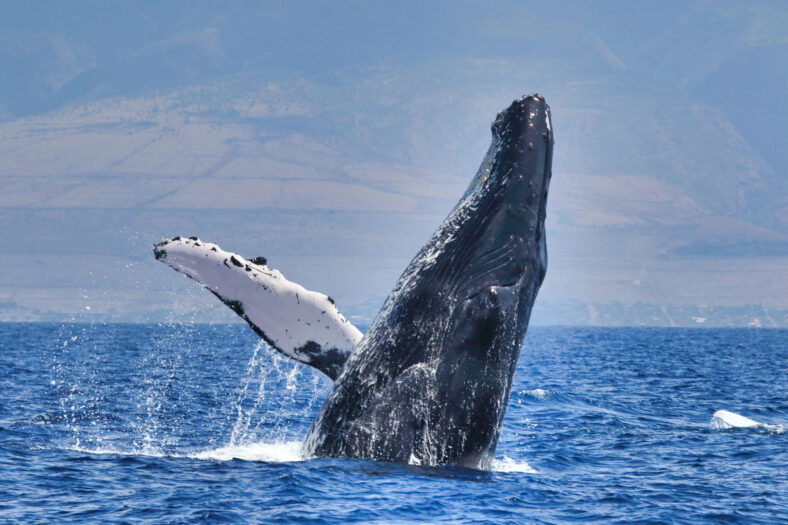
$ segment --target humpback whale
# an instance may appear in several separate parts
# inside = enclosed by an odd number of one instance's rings
[[[335,381],[302,445],[306,455],[356,458],[425,465],[457,465],[475,468],[489,468],[497,444],[515,369],[536,295],[546,274],[547,256],[544,221],[554,142],[549,107],[539,94],[518,98],[492,122],[492,142],[477,172],[459,202],[405,270],[364,336],[344,318],[329,297],[288,281],[281,272],[269,267],[265,258],[247,259],[194,237],[168,239],[154,246],[155,257],[202,284],[250,324],[253,330],[276,350],[323,372]]]

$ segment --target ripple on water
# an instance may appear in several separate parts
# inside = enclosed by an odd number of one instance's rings
[[[530,328],[519,362],[495,460],[490,471],[395,465],[347,459],[308,459],[301,457],[301,443],[330,385],[316,373],[278,357],[241,325],[189,326],[165,325],[0,325],[0,473],[0,515],[10,522],[226,521],[397,522],[564,522],[568,521],[683,522],[748,521],[770,523],[787,516],[788,435],[782,431],[788,418],[787,332],[763,330],[706,330]],[[710,420],[724,406],[758,426],[713,429]]]

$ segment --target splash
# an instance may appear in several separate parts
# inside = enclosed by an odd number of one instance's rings
[[[307,420],[321,396],[322,389],[319,376],[308,371],[303,370],[299,364],[278,354],[261,340],[255,347],[242,382],[239,393],[233,405],[233,411],[237,416],[226,448],[253,445],[260,443],[276,443],[287,442],[294,438],[293,432],[297,430],[292,423],[302,415]],[[294,409],[299,403],[296,396],[307,396],[300,411]],[[307,387],[311,373],[311,392]]]
[[[86,447],[77,445],[63,448],[65,450],[95,455],[109,455],[166,458],[187,459],[222,462],[236,460],[266,463],[289,463],[306,461],[314,458],[303,455],[302,441],[287,441],[289,442],[259,443],[254,443],[243,445],[228,446],[188,453],[166,453],[162,450],[134,448],[130,450],[114,447]],[[538,473],[524,460],[516,460],[505,456],[499,459],[494,459],[488,471],[502,473],[519,473],[534,474]],[[415,462],[410,464],[419,465]]]
[[[267,443],[257,443],[222,447],[217,449],[204,451],[186,456],[190,458],[203,460],[226,461],[237,459],[241,460],[271,463],[296,462],[308,459],[302,453],[300,440],[289,442]]]
[[[51,354],[51,375],[47,382],[54,402],[50,410],[30,417],[31,423],[48,426],[56,441],[54,448],[96,454],[160,457],[238,458],[265,461],[288,461],[301,457],[294,451],[283,453],[283,445],[299,439],[326,389],[319,375],[279,355],[260,340],[245,346],[246,365],[239,363],[226,385],[220,383],[221,372],[211,371],[200,375],[214,381],[216,386],[209,391],[199,389],[185,372],[195,362],[212,362],[188,326],[179,326],[177,330],[159,335],[143,347],[149,351],[138,352],[139,334],[122,326],[111,340],[119,339],[123,346],[104,344],[104,337],[86,337],[83,329],[61,329]],[[120,363],[130,371],[122,382],[107,381],[118,368]],[[195,425],[202,429],[203,440],[196,438]]]
[[[96,455],[111,455],[145,457],[178,458],[217,461],[243,460],[247,461],[271,463],[285,463],[302,461],[308,459],[302,453],[300,440],[291,442],[259,443],[237,446],[229,446],[189,453],[167,453],[159,449],[149,448],[137,448],[125,449],[117,447],[87,447],[78,445],[61,448],[71,451]]]
[[[327,389],[321,376],[280,355],[260,340],[244,346],[245,362],[238,363],[227,387],[210,390],[211,397],[193,397],[194,381],[184,380],[183,369],[196,361],[209,362],[197,346],[190,327],[179,327],[178,331],[158,336],[145,352],[135,352],[137,333],[118,331],[128,347],[119,349],[127,353],[118,358],[118,347],[72,329],[60,333],[52,357],[52,375],[47,382],[54,400],[51,410],[31,418],[32,423],[48,426],[59,437],[51,447],[85,454],[136,457],[182,458],[209,461],[239,460],[268,463],[295,462],[311,459],[301,451],[305,429]],[[493,460],[490,471],[530,473],[534,470],[527,463],[504,457]],[[109,382],[103,375],[115,373],[119,362],[130,369],[129,377],[121,382]],[[411,462],[431,465],[433,444],[427,438],[423,455]],[[206,422],[211,427],[202,433],[203,439],[194,439],[195,424],[204,430]]]
[[[534,397],[540,399],[545,399],[553,393],[551,391],[539,388],[525,391],[521,394]]]
[[[265,392],[266,374],[263,373],[258,357],[260,350],[264,344],[262,340],[256,344],[245,375],[242,381],[242,385],[238,396],[235,402],[235,411],[237,415],[236,421],[231,434],[229,442],[230,447],[238,445],[239,440],[247,435],[252,417],[264,399]],[[255,375],[258,383],[257,398],[251,410],[244,411],[244,401],[247,399],[250,386],[255,378]]]
[[[784,426],[763,423],[755,421],[742,415],[725,410],[718,410],[713,415],[709,424],[710,428],[714,430],[725,430],[735,428],[759,428],[780,433],[784,433]]]
[[[494,472],[511,473],[525,473],[534,474],[538,472],[530,466],[526,461],[522,460],[519,461],[505,456],[500,459],[494,459],[489,470]]]

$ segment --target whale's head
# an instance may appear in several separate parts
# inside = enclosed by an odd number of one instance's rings
[[[462,240],[461,249],[467,250],[465,267],[458,269],[465,279],[475,280],[474,275],[490,273],[482,271],[492,262],[504,263],[505,272],[498,266],[491,279],[481,285],[496,284],[505,286],[523,278],[527,266],[532,266],[539,286],[545,276],[547,257],[544,230],[545,209],[551,173],[552,152],[554,143],[549,106],[541,95],[535,94],[517,99],[507,108],[499,112],[492,124],[492,143],[477,173],[454,212],[464,213],[465,220],[456,233]]]
[[[544,221],[554,142],[549,108],[542,96],[533,95],[519,98],[498,114],[492,125],[492,144],[479,170],[462,199],[446,222],[444,250],[437,265],[434,294],[449,294],[446,330],[436,346],[437,397],[443,434],[447,438],[443,453],[455,462],[471,466],[487,465],[492,457],[508,399],[512,379],[536,295],[546,274],[547,256]]]
[[[476,346],[482,352],[488,345],[482,334],[500,334],[504,331],[524,335],[533,301],[546,273],[547,257],[545,230],[545,217],[554,141],[549,106],[540,94],[518,98],[507,108],[499,112],[492,124],[492,143],[476,175],[458,204],[413,264],[422,278],[421,296],[438,297],[440,304],[449,309],[451,331],[473,330],[478,335],[467,334],[465,338],[452,334],[440,344],[442,352],[463,353],[476,347],[471,343],[456,349],[456,342],[464,339],[481,340]],[[508,312],[506,319],[499,319],[487,330],[472,328],[481,319],[486,319],[503,308]],[[509,319],[518,319],[517,327],[509,327]],[[512,352],[520,352],[518,343]]]

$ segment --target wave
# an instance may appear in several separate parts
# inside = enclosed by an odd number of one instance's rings
[[[519,392],[523,395],[534,397],[540,399],[545,399],[553,393],[551,391],[539,388]]]
[[[233,445],[186,455],[190,458],[204,460],[226,461],[237,459],[248,461],[268,462],[272,463],[285,462],[294,462],[303,461],[309,458],[302,455],[302,441],[294,441],[290,442],[257,443],[242,445]]]
[[[58,447],[62,450],[66,450],[83,453],[99,455],[113,455],[130,456],[153,457],[179,457],[179,456],[166,453],[156,448],[136,448],[129,450],[125,450],[121,448],[109,446],[100,446],[90,447],[77,444],[73,446],[68,446]]]
[[[63,450],[67,450],[90,454],[153,457],[182,458],[218,461],[227,461],[236,459],[272,463],[301,461],[308,459],[301,454],[301,441],[293,441],[291,442],[256,443],[242,445],[234,445],[205,450],[197,452],[181,453],[169,453],[154,447],[148,447],[125,449],[120,447],[104,446],[91,447],[79,445],[61,447]]]
[[[505,456],[500,459],[494,459],[490,468],[490,471],[494,472],[515,473],[537,473],[537,471],[530,466],[526,461],[522,460],[519,461]]]
[[[725,430],[735,428],[757,428],[769,430],[778,433],[784,433],[784,425],[777,425],[758,422],[736,413],[725,410],[718,410],[713,414],[709,425],[712,430]]]

